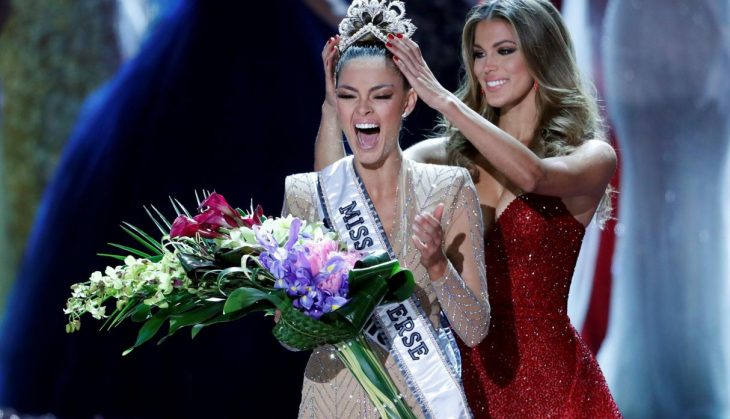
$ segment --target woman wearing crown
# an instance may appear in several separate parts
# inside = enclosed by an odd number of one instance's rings
[[[425,103],[442,114],[446,120],[444,136],[424,141],[405,151],[406,156],[422,161],[455,164],[468,168],[476,185],[487,233],[485,255],[492,317],[487,338],[475,348],[462,344],[463,384],[475,417],[621,417],[595,359],[572,325],[566,311],[569,286],[586,226],[596,214],[599,221],[605,219],[607,187],[616,167],[616,153],[606,141],[595,100],[582,85],[568,32],[556,8],[547,0],[485,0],[468,14],[462,35],[462,56],[466,75],[456,95],[444,90],[427,66],[415,41],[397,35],[385,46],[397,57],[395,63]],[[332,135],[336,123],[325,103],[316,153],[321,163],[343,153],[337,135]],[[330,49],[323,52],[326,67],[335,56]]]
[[[340,27],[342,41],[336,70],[335,103],[338,120],[355,155],[341,159],[317,173],[300,174],[287,177],[284,212],[308,220],[326,220],[352,248],[364,251],[384,250],[413,272],[416,285],[414,295],[405,302],[379,307],[370,326],[365,332],[399,390],[416,416],[465,418],[471,416],[460,384],[458,353],[452,331],[470,345],[476,345],[484,338],[489,324],[489,309],[484,269],[481,219],[474,186],[466,169],[417,163],[404,158],[398,142],[403,117],[412,111],[416,103],[416,94],[396,66],[385,45],[391,33],[412,34],[415,28],[403,15],[404,7],[402,2],[354,1]],[[378,417],[374,407],[354,377],[334,355],[334,348],[327,346],[314,350],[305,371],[299,417]]]

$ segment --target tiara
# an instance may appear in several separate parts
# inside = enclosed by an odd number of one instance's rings
[[[340,43],[339,48],[341,53],[362,37],[371,34],[384,43],[389,42],[386,34],[391,33],[401,34],[409,39],[416,29],[409,19],[404,18],[405,12],[405,4],[398,0],[354,0],[348,8],[346,16],[339,24]],[[351,36],[346,35],[352,32],[359,27]]]

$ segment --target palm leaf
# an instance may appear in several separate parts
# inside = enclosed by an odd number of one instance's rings
[[[177,205],[181,210],[188,218],[192,218],[191,214],[188,211],[185,206],[181,204],[179,200],[175,199],[174,198],[173,206],[175,206],[175,202]],[[171,201],[173,201],[172,197],[171,199],[170,197]],[[177,213],[180,214],[180,212]]]
[[[150,212],[146,206],[142,206],[147,213],[163,236],[169,234],[171,229],[171,225],[165,217],[153,206],[150,207],[157,213],[157,218]],[[160,224],[162,223],[167,227],[165,228]]]
[[[161,243],[153,238],[143,231],[132,225],[128,223],[124,222],[123,224],[127,226],[122,226],[122,229],[133,237],[138,242],[154,252],[154,254],[162,254],[163,250],[163,247]]]
[[[113,243],[106,243],[110,246],[118,248],[122,250],[124,250],[134,255],[136,255],[142,258],[149,259],[153,257],[153,255],[151,255],[140,250],[134,248]]]
[[[97,253],[98,256],[108,257],[112,258],[116,260],[123,261],[126,259],[126,256],[122,255],[111,254],[105,253]]]

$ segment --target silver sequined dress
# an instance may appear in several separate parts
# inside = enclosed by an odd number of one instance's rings
[[[454,331],[465,342],[475,346],[484,338],[489,326],[489,307],[485,276],[482,221],[475,188],[467,171],[462,168],[424,164],[405,159],[399,177],[398,206],[401,216],[396,218],[392,235],[388,238],[402,266],[412,270],[416,283],[415,298],[434,325],[438,325],[442,308]],[[367,395],[356,380],[335,356],[333,347],[325,346],[313,350],[305,371],[299,414],[299,418],[377,418],[378,416]],[[419,263],[420,253],[411,242],[413,218],[423,211],[432,211],[442,201],[445,205],[442,226],[447,243],[457,243],[460,250],[445,249],[450,260],[447,275],[436,281],[431,281],[424,267]],[[309,221],[318,221],[317,173],[295,174],[286,178],[285,199],[282,215],[290,214]],[[394,361],[384,350],[376,348],[387,369],[418,418],[423,416]],[[462,278],[473,278],[481,283],[481,292],[476,295],[466,286]],[[457,231],[469,232],[455,237]]]

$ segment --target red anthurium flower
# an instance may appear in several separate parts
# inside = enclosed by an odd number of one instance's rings
[[[200,226],[198,222],[183,215],[179,215],[174,221],[171,228],[170,237],[194,237],[199,230]]]
[[[224,227],[231,228],[237,226],[242,226],[244,223],[241,217],[236,210],[229,205],[223,196],[214,192],[205,200],[201,204],[200,208],[204,210],[202,214],[215,214],[218,218],[219,221],[213,221],[213,218],[210,218],[212,224],[217,224]],[[207,219],[213,215],[211,215],[204,217]]]
[[[263,215],[263,209],[261,205],[257,205],[257,206],[253,213],[248,217],[243,217],[243,221],[246,226],[250,228],[255,225],[261,225],[261,218]]]
[[[205,229],[216,230],[221,227],[230,229],[236,226],[235,222],[232,218],[211,210],[208,210],[204,212],[195,216],[194,219],[197,223],[201,224],[201,228]]]
[[[202,223],[195,219],[191,219],[182,215],[176,218],[171,227],[170,237],[194,237],[198,234],[207,238],[213,238],[221,235],[217,231],[219,226],[207,223]]]

